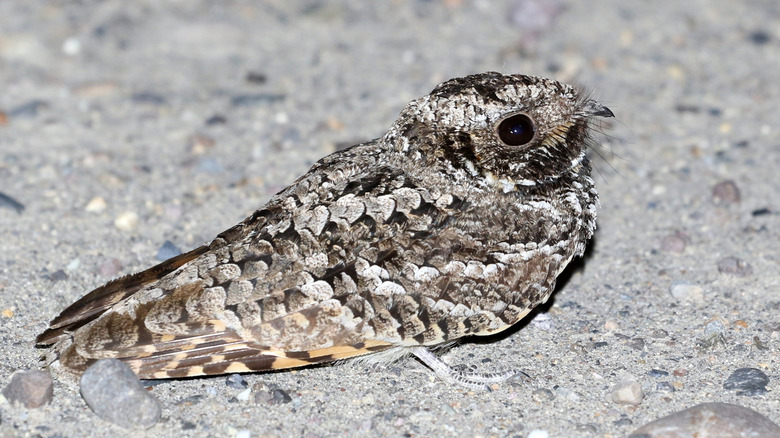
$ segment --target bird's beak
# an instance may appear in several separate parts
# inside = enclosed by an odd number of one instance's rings
[[[603,117],[614,117],[614,113],[610,109],[603,105],[595,101],[589,101],[585,106],[585,111],[588,115],[592,116]]]

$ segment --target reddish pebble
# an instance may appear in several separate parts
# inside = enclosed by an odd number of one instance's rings
[[[685,233],[679,231],[672,234],[663,237],[661,243],[661,249],[667,252],[680,253],[684,252],[687,245],[690,240],[689,236]]]
[[[712,191],[713,201],[717,204],[728,204],[739,203],[741,199],[740,192],[736,184],[733,180],[725,180],[715,185]]]

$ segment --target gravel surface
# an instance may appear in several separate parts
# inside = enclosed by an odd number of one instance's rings
[[[656,419],[705,403],[727,403],[747,408],[780,423],[780,293],[780,118],[776,109],[780,94],[780,2],[769,0],[746,3],[718,0],[622,2],[444,0],[375,2],[320,1],[210,2],[103,1],[51,2],[0,2],[0,325],[0,388],[6,388],[14,371],[36,370],[40,353],[32,340],[63,307],[106,281],[156,264],[158,255],[193,248],[241,220],[323,156],[339,148],[382,135],[404,105],[445,79],[488,70],[542,75],[581,85],[616,112],[594,144],[595,174],[603,200],[598,233],[586,257],[566,271],[556,294],[536,317],[498,336],[465,343],[442,354],[445,362],[487,372],[518,368],[529,376],[496,386],[492,392],[473,392],[444,384],[413,358],[378,369],[348,364],[243,376],[246,385],[221,377],[158,382],[147,391],[163,406],[159,422],[133,436],[327,436],[353,434],[380,436],[625,436]],[[101,436],[132,433],[100,418],[87,407],[76,383],[55,374],[53,400],[35,409],[0,398],[0,436]]]

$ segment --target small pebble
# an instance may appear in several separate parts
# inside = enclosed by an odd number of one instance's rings
[[[669,334],[666,330],[662,329],[655,329],[651,334],[652,337],[657,339],[664,338],[669,336]]]
[[[136,92],[131,95],[130,99],[135,103],[141,104],[158,105],[156,106],[165,105],[167,101],[165,97],[157,93],[151,92]]]
[[[287,97],[283,94],[273,93],[258,93],[256,94],[240,94],[233,97],[230,100],[231,105],[238,107],[247,106],[254,106],[272,103],[284,100]]]
[[[166,240],[163,244],[158,251],[156,255],[156,259],[160,261],[164,261],[179,255],[183,252],[177,246],[170,241]]]
[[[755,411],[741,406],[724,403],[704,403],[672,414],[649,423],[634,431],[628,438],[689,438],[693,437],[722,438],[775,438],[780,436],[780,427],[764,416]]]
[[[25,206],[13,198],[1,192],[0,193],[0,207],[4,207],[9,208],[15,210],[19,214],[21,214],[25,208]]]
[[[616,403],[626,405],[637,405],[641,403],[644,397],[644,393],[639,382],[628,378],[621,381],[612,388],[610,395],[611,400]]]
[[[85,207],[85,211],[95,213],[99,213],[103,211],[107,208],[107,204],[104,198],[100,197],[94,197],[89,201]]]
[[[748,276],[753,273],[752,267],[744,260],[734,257],[725,257],[717,262],[717,267],[719,272],[740,277]]]
[[[229,387],[235,389],[244,389],[248,387],[248,384],[241,374],[231,374],[226,377],[225,384]]]
[[[532,392],[532,399],[537,402],[542,403],[552,400],[555,396],[552,391],[544,388],[538,388]]]
[[[638,338],[633,338],[627,342],[627,345],[633,349],[641,351],[644,349],[645,345],[645,340],[642,338],[636,337]]]
[[[669,373],[665,371],[656,369],[651,369],[647,374],[652,377],[658,378],[659,377],[664,377],[669,375]]]
[[[550,331],[555,329],[555,325],[553,319],[546,313],[539,313],[530,321],[530,325],[538,329],[546,331]]]
[[[216,143],[214,139],[208,136],[201,134],[197,133],[190,137],[189,142],[189,146],[190,152],[194,155],[202,155],[206,153],[209,149],[213,149]]]
[[[530,438],[548,438],[550,433],[546,430],[542,430],[536,429],[531,431],[530,431],[527,437]]]
[[[251,392],[251,388],[247,388],[235,396],[238,401],[244,402],[249,400]]]
[[[577,341],[570,345],[569,350],[577,354],[583,354],[588,353],[592,351],[596,348],[594,342],[581,341]]]
[[[690,239],[687,234],[678,231],[676,233],[669,235],[663,237],[661,241],[661,248],[663,251],[675,253],[683,253]]]
[[[68,275],[64,270],[60,269],[59,269],[48,276],[48,279],[53,282],[63,281],[64,280],[68,279]]]
[[[292,399],[290,395],[285,391],[281,389],[274,389],[272,392],[273,400],[275,404],[279,404],[288,403],[292,401]]]
[[[227,121],[226,117],[218,114],[216,114],[206,119],[205,124],[208,126],[223,124],[227,123]]]
[[[670,289],[671,296],[678,301],[686,303],[703,301],[703,290],[700,286],[683,282],[673,283]]]
[[[62,50],[66,55],[73,56],[78,55],[81,51],[81,43],[78,37],[69,37],[63,42],[62,46]]]
[[[292,400],[291,396],[285,391],[280,389],[275,389],[271,391],[260,391],[256,392],[255,397],[255,404],[269,404],[273,405],[280,404],[285,404],[291,402]]]
[[[670,382],[665,381],[663,382],[657,382],[656,385],[656,390],[669,393],[675,392],[675,388],[674,387]]]
[[[182,430],[192,430],[197,428],[197,426],[195,423],[188,421],[183,421],[181,425]]]
[[[114,223],[115,227],[123,231],[128,231],[132,230],[136,228],[139,222],[139,218],[136,212],[125,212],[116,217]]]
[[[741,199],[740,192],[736,184],[733,180],[725,180],[715,185],[712,190],[713,201],[717,204],[730,204],[739,203]]]
[[[128,365],[116,359],[101,359],[87,369],[80,379],[80,389],[82,396],[92,411],[102,419],[128,429],[137,428],[149,428],[155,425],[161,416],[161,405],[140,383],[137,377]]]
[[[756,45],[764,45],[771,41],[772,37],[771,34],[763,30],[757,30],[749,33],[748,36],[749,41]]]
[[[566,387],[557,386],[553,388],[556,396],[570,401],[577,401],[581,398],[576,392]]]
[[[246,74],[245,79],[247,82],[256,85],[261,85],[267,83],[267,75],[264,73],[251,71]]]
[[[66,271],[70,271],[70,272],[74,271],[80,267],[81,263],[80,259],[76,258],[77,259],[72,259],[66,266]]]
[[[12,404],[18,404],[27,408],[37,408],[51,402],[53,397],[53,381],[48,371],[32,370],[28,371],[18,371],[13,374],[10,382],[2,391],[3,396]]]
[[[724,389],[731,390],[737,390],[737,395],[748,396],[752,396],[764,394],[768,392],[766,386],[769,382],[769,378],[765,373],[758,369],[754,368],[741,368],[736,370],[731,374],[723,385]]]

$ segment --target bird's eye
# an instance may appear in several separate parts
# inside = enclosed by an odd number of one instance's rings
[[[533,120],[528,116],[524,114],[515,114],[500,122],[497,128],[498,135],[501,141],[507,145],[512,146],[520,146],[528,143],[534,138],[535,132],[535,126]]]

